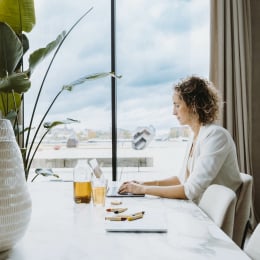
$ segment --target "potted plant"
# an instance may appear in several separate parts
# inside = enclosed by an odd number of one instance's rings
[[[9,119],[12,123],[20,147],[22,152],[24,165],[25,175],[27,181],[32,161],[42,141],[48,132],[54,127],[60,124],[74,123],[79,121],[72,119],[66,119],[62,121],[44,122],[44,121],[50,110],[63,91],[72,91],[74,87],[80,85],[86,81],[109,76],[120,77],[111,72],[99,73],[95,73],[82,77],[63,86],[58,92],[43,115],[41,121],[36,127],[35,133],[31,137],[31,130],[33,127],[33,122],[37,106],[44,87],[45,80],[56,56],[63,43],[70,33],[75,27],[93,8],[86,11],[73,25],[68,32],[64,31],[58,35],[56,39],[49,43],[44,47],[37,50],[30,54],[29,59],[29,68],[23,69],[23,57],[25,52],[29,50],[29,41],[24,32],[30,32],[33,28],[35,21],[34,0],[2,0],[0,3],[0,92],[0,112],[3,118]],[[25,127],[20,115],[20,111],[25,93],[30,89],[31,85],[30,77],[39,63],[51,53],[54,53],[47,68],[39,89],[31,116],[29,126]],[[40,137],[40,141],[35,145],[41,126],[45,128],[45,133]],[[53,174],[48,170],[38,169],[36,174]]]

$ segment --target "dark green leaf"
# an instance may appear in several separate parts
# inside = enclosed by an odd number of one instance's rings
[[[20,40],[10,26],[5,23],[0,22],[0,77],[3,77],[13,73],[23,54],[23,48],[22,44]]]
[[[31,84],[30,80],[27,75],[26,73],[22,72],[18,73],[15,73],[9,76],[2,78],[0,78],[0,91],[3,92],[12,92],[13,90],[17,93],[23,93],[27,91],[30,88]]]
[[[23,35],[19,36],[20,41],[22,42],[23,50],[23,57],[24,55],[29,49],[29,40],[25,34],[21,34]],[[17,65],[15,69],[15,71],[19,71],[22,68],[23,64],[23,58],[21,58]]]
[[[64,30],[55,40],[49,43],[46,47],[38,49],[31,54],[29,58],[29,69],[30,73],[32,73],[35,67],[53,51],[61,42],[64,38],[66,34],[66,33]]]

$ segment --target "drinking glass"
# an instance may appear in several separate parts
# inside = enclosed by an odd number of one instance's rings
[[[95,177],[97,176],[93,175],[92,180],[92,196],[93,204],[96,206],[100,205],[101,206],[105,206],[105,202],[107,186],[107,181],[102,174],[100,177]]]

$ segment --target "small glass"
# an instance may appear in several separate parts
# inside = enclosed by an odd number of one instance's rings
[[[100,177],[95,177],[97,176],[93,175],[92,180],[92,198],[94,206],[105,206],[106,193],[107,189],[107,181],[102,174]]]

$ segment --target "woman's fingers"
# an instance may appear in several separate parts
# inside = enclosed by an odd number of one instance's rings
[[[126,183],[123,183],[120,187],[118,192],[121,193],[127,192],[126,188],[127,189],[128,182],[124,182]]]
[[[119,193],[121,193],[132,192],[133,194],[132,188],[134,185],[134,183],[132,182],[126,182],[122,184],[119,189]]]
[[[142,194],[143,192],[142,188],[143,186],[137,182],[133,181],[129,182],[126,182],[121,185],[119,189],[119,193],[124,193],[128,192],[136,194]]]

